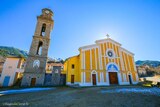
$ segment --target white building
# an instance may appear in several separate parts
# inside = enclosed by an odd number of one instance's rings
[[[20,78],[21,75],[24,71],[24,67],[25,59],[20,57],[9,56],[11,57],[7,57],[5,63],[4,62],[3,68],[0,79],[0,86],[3,87],[10,86],[14,85],[14,84],[18,78]]]

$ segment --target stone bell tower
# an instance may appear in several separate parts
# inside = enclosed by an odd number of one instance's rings
[[[50,35],[51,31],[53,28],[54,22],[52,18],[53,14],[53,13],[50,9],[44,8],[43,10],[42,8],[42,13],[41,15],[37,17],[37,23],[35,31],[32,42],[30,48],[29,54],[27,59],[25,68],[24,73],[22,80],[21,86],[43,86],[45,77],[45,71],[47,59],[48,54],[48,50],[50,42]]]

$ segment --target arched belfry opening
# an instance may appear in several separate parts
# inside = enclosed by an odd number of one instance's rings
[[[41,36],[45,36],[46,26],[45,22],[42,26],[41,32]]]
[[[37,49],[37,53],[35,54],[39,55],[42,55],[42,48],[43,42],[41,41],[39,41],[38,48]]]

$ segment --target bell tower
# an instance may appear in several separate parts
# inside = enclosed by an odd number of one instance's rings
[[[52,19],[53,13],[50,9],[44,8],[43,10],[42,8],[42,13],[41,15],[37,17],[37,23],[35,31],[32,42],[30,47],[29,54],[27,59],[25,68],[24,73],[22,80],[21,86],[43,86],[45,77],[45,71],[48,54],[48,51],[50,43],[50,34],[54,24],[54,20]]]

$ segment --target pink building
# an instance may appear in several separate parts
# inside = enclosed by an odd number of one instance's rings
[[[9,57],[7,57],[5,62],[3,66],[3,68],[0,79],[0,86],[4,87],[9,86],[10,86],[14,85],[17,79],[21,77],[23,72],[24,72],[24,68],[25,60],[24,58],[11,56]]]

